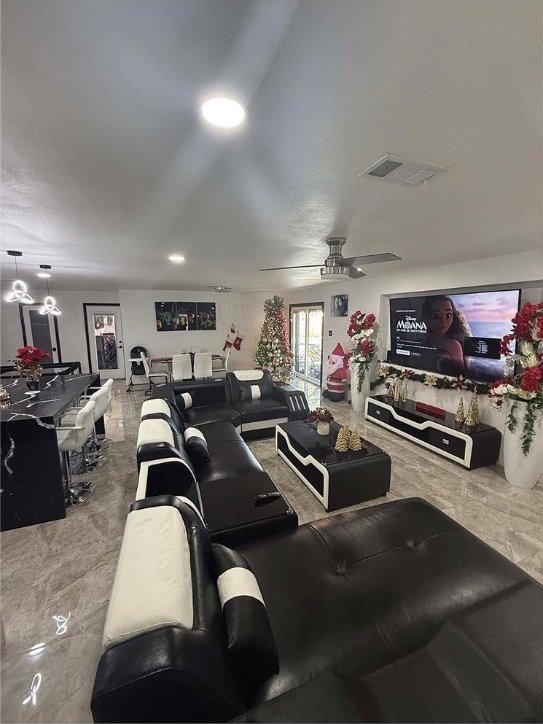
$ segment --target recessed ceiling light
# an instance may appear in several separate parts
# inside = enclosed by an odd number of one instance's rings
[[[185,260],[184,256],[177,254],[173,254],[168,257],[168,258],[171,262],[176,263],[183,263]]]
[[[232,99],[219,97],[217,98],[212,98],[203,103],[201,110],[204,117],[208,122],[219,127],[228,128],[236,126],[242,123],[245,117],[245,109],[240,103]]]
[[[46,272],[40,272],[36,275],[40,278],[46,279],[51,277],[51,274],[50,274]]]

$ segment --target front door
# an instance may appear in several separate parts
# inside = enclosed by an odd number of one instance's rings
[[[58,324],[55,316],[50,314],[42,315],[38,312],[43,304],[35,305],[22,305],[23,314],[27,343],[48,352],[51,356],[45,359],[43,363],[60,362],[60,342],[58,332]]]
[[[92,371],[100,373],[101,380],[110,378],[117,379],[125,377],[125,366],[121,315],[119,306],[98,305],[87,305],[86,309],[88,336],[87,342],[89,347]]]

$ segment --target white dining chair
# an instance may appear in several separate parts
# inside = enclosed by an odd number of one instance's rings
[[[231,348],[229,346],[219,360],[216,355],[215,358],[212,358],[212,375],[216,377],[224,377],[228,369],[228,365],[229,357],[231,352]]]
[[[144,352],[141,352],[140,356],[145,370],[145,374],[147,379],[149,383],[149,387],[145,394],[150,394],[151,390],[152,384],[158,380],[163,383],[169,382],[170,378],[170,374],[167,370],[161,371],[151,368],[149,364],[148,360]]]
[[[194,356],[194,375],[195,379],[212,378],[212,357],[211,353],[196,353]]]
[[[172,378],[173,382],[185,380],[192,378],[192,366],[190,354],[186,353],[175,355],[172,358]]]

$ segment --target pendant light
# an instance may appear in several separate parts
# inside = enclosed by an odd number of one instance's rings
[[[57,316],[61,314],[61,311],[57,305],[54,297],[50,295],[49,284],[48,280],[50,275],[45,271],[41,274],[48,274],[47,279],[47,295],[44,299],[43,304],[39,311],[40,315],[46,315],[51,314]],[[52,266],[43,264],[39,266],[43,270],[50,270]]]
[[[10,291],[6,294],[5,299],[8,302],[17,302],[25,304],[34,304],[34,299],[28,292],[26,283],[19,279],[17,260],[17,258],[22,256],[22,252],[18,251],[8,250],[7,255],[14,257],[16,274],[16,278],[13,283]]]

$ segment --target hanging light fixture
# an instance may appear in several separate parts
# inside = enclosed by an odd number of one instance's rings
[[[40,315],[44,315],[51,314],[57,316],[61,314],[61,311],[57,305],[54,297],[50,295],[49,284],[49,280],[50,274],[45,271],[41,273],[43,274],[47,273],[47,295],[44,299],[43,304],[39,311]],[[51,270],[51,265],[42,264],[39,269],[46,270]]]
[[[28,292],[26,283],[19,279],[17,260],[17,258],[22,256],[22,252],[18,251],[8,250],[7,255],[14,257],[16,274],[16,278],[13,283],[10,291],[6,294],[5,299],[8,302],[17,302],[27,304],[34,304],[34,299]]]

